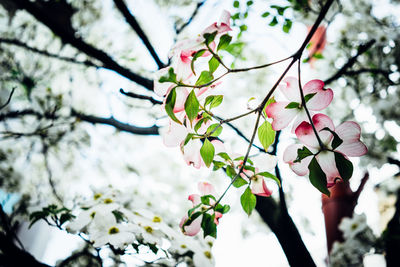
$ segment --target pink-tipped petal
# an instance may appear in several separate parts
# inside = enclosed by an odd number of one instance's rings
[[[276,102],[267,106],[266,110],[265,110],[267,115],[269,118],[273,118],[272,127],[275,131],[277,131],[287,127],[294,118],[299,113],[299,109],[288,109],[284,108],[290,103],[288,102]]]
[[[333,91],[330,89],[324,89],[324,82],[320,80],[312,80],[305,84],[303,88],[304,96],[311,94],[315,94],[307,103],[307,107],[311,110],[318,111],[323,109],[327,107],[331,102],[333,98]]]
[[[293,172],[300,176],[303,176],[308,174],[309,170],[308,171],[308,166],[313,156],[309,156],[303,159],[299,162],[294,163],[294,162],[297,158],[298,154],[298,149],[301,149],[305,146],[298,144],[294,144],[289,146],[285,149],[283,156],[284,163],[288,163]]]
[[[199,182],[198,185],[198,189],[202,196],[203,195],[216,195],[216,192],[212,184],[211,184],[207,182]]]
[[[327,182],[329,186],[330,187],[335,184],[335,180],[337,179],[341,179],[341,177],[336,165],[334,153],[329,151],[321,151],[316,157],[316,159],[320,166],[323,172],[326,174]]]
[[[359,125],[355,122],[347,121],[338,126],[335,131],[342,140],[344,142],[334,150],[341,152],[347,156],[353,157],[365,155],[368,151],[367,147],[360,141],[361,129]]]
[[[332,140],[333,136],[330,131],[321,129],[328,128],[333,131],[335,131],[335,128],[331,118],[324,114],[320,113],[317,114],[315,114],[312,118],[312,120],[318,133],[321,140],[325,145],[328,145],[331,140]]]
[[[219,20],[221,24],[224,24],[229,26],[230,24],[231,15],[230,12],[226,11],[228,10],[223,10],[222,14],[221,15],[220,20]]]
[[[300,94],[298,80],[294,77],[288,77],[283,80],[283,81],[279,86],[279,88],[285,96],[290,102],[294,102],[301,103],[301,99]]]
[[[304,121],[299,125],[295,131],[295,133],[300,142],[306,145],[314,148],[318,148],[319,146],[319,144],[312,127],[310,123]]]
[[[189,194],[188,200],[189,200],[193,203],[193,207],[201,203],[201,196],[197,194],[191,194],[190,196]]]
[[[183,156],[183,157],[185,161],[188,165],[194,165],[192,166],[198,169],[202,166],[204,165],[203,161],[200,154],[200,149],[202,145],[200,140],[196,139],[198,140],[192,140],[187,143],[187,145],[182,148]]]
[[[188,220],[188,216],[186,214],[182,219],[180,223],[180,227],[185,235],[192,236],[196,235],[200,231],[201,227],[202,216],[200,216],[193,221],[190,225],[185,225],[187,226],[182,227],[184,223]]]
[[[184,88],[177,88],[176,93],[176,99],[174,108],[173,112],[176,113],[180,112],[184,110],[184,105],[188,95],[189,95],[189,92],[187,88],[183,87]]]
[[[258,176],[257,178],[252,180],[251,189],[252,193],[259,196],[268,197],[272,195],[272,191],[267,188],[264,178],[262,176]]]
[[[219,223],[219,219],[222,218],[223,214],[219,212],[215,212],[215,215],[214,222],[217,226]]]
[[[168,131],[164,134],[163,135],[163,141],[166,147],[174,147],[178,146],[183,142],[186,137],[188,133],[186,127],[180,124],[174,122],[170,120],[169,122],[169,126]]]
[[[222,152],[226,152],[226,149],[222,141],[218,140],[212,140],[211,143],[213,144],[215,151],[215,155],[217,155],[217,154]]]
[[[294,121],[292,128],[292,133],[294,134],[298,126],[304,121],[308,122],[308,118],[306,113],[304,109],[300,109]],[[311,110],[310,112],[310,116],[313,116],[314,114]]]

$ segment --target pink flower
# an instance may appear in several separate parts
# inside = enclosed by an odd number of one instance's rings
[[[225,10],[224,10],[221,15],[220,20],[219,18],[219,23],[216,22],[209,26],[204,30],[202,35],[206,33],[212,33],[216,31],[218,35],[220,35],[224,33],[232,30],[230,26],[230,20],[231,16],[229,12]]]
[[[259,169],[255,166],[254,171],[250,170],[246,170],[244,169],[240,176],[246,180],[251,180],[250,188],[252,193],[256,195],[267,197],[271,196],[272,195],[272,191],[268,189],[264,177],[260,175],[256,175],[259,173]]]
[[[292,130],[293,133],[302,122],[308,120],[305,111],[301,105],[301,98],[298,81],[295,77],[287,77],[279,87],[282,92],[289,101],[277,102],[268,105],[265,111],[268,117],[273,119],[272,128],[276,131],[280,130],[288,126],[290,122],[295,119]],[[320,80],[311,80],[303,86],[303,93],[307,104],[307,108],[311,111],[319,111],[327,107],[331,103],[333,96],[333,91],[330,89],[324,89],[324,83]]]
[[[342,179],[336,164],[334,152],[339,152],[346,157],[356,157],[364,155],[367,153],[367,148],[360,140],[361,128],[356,122],[348,121],[341,124],[335,128],[331,119],[327,116],[323,114],[317,114],[313,116],[312,120],[325,149],[321,150],[320,146],[310,123],[306,122],[302,122],[297,128],[295,132],[297,137],[313,155],[310,155],[304,158],[299,162],[295,162],[298,156],[298,149],[300,149],[304,146],[298,145],[290,145],[285,151],[283,157],[284,161],[289,164],[292,170],[298,175],[303,176],[309,174],[308,166],[314,156],[324,173],[326,174],[328,188],[334,185],[336,179]],[[334,135],[331,133],[334,132],[343,141],[339,145],[333,146]]]
[[[215,197],[216,193],[215,189],[210,183],[204,182],[198,182],[198,189],[201,194],[191,194],[188,198],[192,203],[194,208],[199,205],[196,209],[192,214],[201,211],[208,209],[211,206],[215,204],[215,200],[211,198],[209,200],[209,205],[205,205],[201,203],[201,197],[206,195],[210,195]],[[181,220],[180,227],[185,235],[194,236],[199,232],[201,228],[201,224],[203,215],[201,215],[193,220],[189,225],[182,226],[187,222],[189,218],[186,213]],[[222,213],[214,211],[212,208],[207,213],[215,215],[214,222],[218,226],[219,220],[222,216]]]

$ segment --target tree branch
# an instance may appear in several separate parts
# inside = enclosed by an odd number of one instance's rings
[[[136,19],[133,15],[129,10],[124,1],[125,0],[113,0],[117,8],[121,13],[127,22],[131,27],[138,35],[144,44],[151,55],[158,66],[159,69],[165,67],[165,64],[161,61],[150,42],[147,36],[142,29]]]
[[[50,53],[44,50],[40,50],[36,48],[27,45],[27,44],[15,39],[0,38],[0,43],[3,43],[17,46],[33,52],[39,54],[49,57],[54,58],[72,63],[77,64],[81,64],[90,67],[97,67],[95,68],[101,67],[89,60],[82,61],[78,61],[73,58],[66,57],[60,56],[56,54]]]
[[[102,50],[100,50],[85,42],[82,38],[76,37],[74,32],[71,32],[68,27],[57,20],[57,14],[52,14],[51,10],[47,10],[43,0],[32,2],[29,0],[14,0],[15,4],[20,8],[25,10],[50,29],[53,33],[61,38],[62,42],[69,44],[85,54],[102,62],[104,68],[112,70],[138,84],[149,90],[153,90],[153,81],[139,75],[120,65],[110,56]]]
[[[175,31],[178,36],[193,20],[198,13],[199,10],[201,6],[203,6],[206,1],[207,0],[204,0],[197,3],[195,8],[192,13],[192,14],[186,22],[181,26],[178,28],[175,24]]]
[[[140,135],[158,135],[159,133],[158,131],[159,127],[155,125],[148,127],[140,127],[118,121],[112,117],[108,118],[99,117],[91,115],[87,115],[76,111],[73,108],[70,115],[81,120],[87,122],[94,124],[101,124],[108,125],[112,126],[121,131],[129,132],[130,133]],[[39,118],[53,119],[60,118],[56,115],[51,113],[46,113],[42,114],[38,112],[31,109],[25,109],[27,110],[15,111],[11,111],[7,113],[0,114],[0,121],[9,118],[17,118],[23,116],[30,115],[35,116]]]
[[[129,97],[134,98],[147,100],[151,102],[152,104],[157,105],[161,104],[164,102],[155,99],[150,96],[142,95],[131,92],[128,92],[124,91],[121,87],[120,92],[121,93]]]
[[[357,54],[349,59],[346,64],[345,64],[332,76],[324,81],[325,84],[328,84],[338,79],[347,72],[347,70],[351,68],[356,62],[359,56],[363,54],[365,52],[370,48],[372,47],[372,45],[376,42],[373,38],[373,40],[371,40],[365,44],[360,45],[357,50]]]

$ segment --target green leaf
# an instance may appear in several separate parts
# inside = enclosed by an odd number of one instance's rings
[[[302,60],[304,61],[301,62],[306,63],[310,61],[310,57],[308,57]]]
[[[233,167],[229,165],[226,167],[226,173],[232,180],[237,174]]]
[[[222,103],[223,99],[223,95],[210,95],[212,96],[208,96],[205,101],[205,106],[209,104],[210,104],[210,109],[214,108],[218,106]]]
[[[205,44],[208,45],[212,42],[213,42],[217,33],[217,31],[216,31],[212,33],[206,33],[202,36],[205,38]]]
[[[291,7],[289,6],[285,6],[283,7],[275,5],[271,5],[270,7],[276,9],[278,13],[278,14],[282,16],[287,8]]]
[[[260,175],[264,177],[269,178],[275,181],[278,185],[279,186],[281,186],[280,180],[274,175],[268,172],[259,172],[261,173],[257,173],[256,175]]]
[[[322,54],[320,53],[315,53],[315,55],[314,53],[312,57],[318,59],[323,59],[324,58]]]
[[[338,152],[334,152],[335,158],[336,166],[338,170],[340,175],[344,181],[348,181],[352,176],[353,172],[353,166],[351,162],[344,157],[344,155]]]
[[[195,94],[195,89],[193,89],[189,94],[185,102],[185,111],[187,116],[191,123],[196,118],[197,118],[199,110],[199,105],[200,105]]]
[[[201,197],[201,203],[205,205],[210,205],[210,199],[214,199],[212,200],[216,201],[216,198],[212,195],[204,195],[202,196]]]
[[[244,179],[241,177],[237,177],[235,181],[234,181],[232,185],[236,188],[239,188],[243,186],[244,185],[248,184],[248,182]]]
[[[231,161],[231,159],[229,155],[225,152],[221,152],[216,155],[220,156],[222,158],[227,161]]]
[[[187,225],[189,225],[196,219],[204,213],[198,211],[193,213],[194,208],[188,211],[188,218],[184,223],[182,226],[182,228]],[[200,204],[196,206],[197,208],[202,205]],[[192,212],[189,213],[189,211],[193,211]]]
[[[204,213],[203,216],[201,224],[201,228],[203,229],[204,235],[204,239],[206,236],[210,236],[216,238],[217,231],[216,226],[215,222],[214,224],[215,214],[211,215],[207,213]]]
[[[232,37],[227,34],[220,36],[220,40],[219,43],[217,47],[217,51],[226,49],[230,43],[232,39]]]
[[[306,103],[316,95],[316,93],[310,93],[312,94],[308,94],[304,96],[305,101]]]
[[[62,215],[61,213],[60,220],[60,225],[62,225],[66,222],[71,220],[71,219],[75,218],[75,216],[69,213],[63,213]]]
[[[236,0],[233,2],[233,7],[238,8],[240,4],[240,2]]]
[[[285,19],[285,21],[283,25],[282,29],[285,33],[289,33],[292,26],[292,21],[289,19]]]
[[[252,4],[255,2],[251,1],[247,1],[246,5],[247,3],[247,7],[248,6],[254,5]]]
[[[278,24],[278,20],[277,19],[275,15],[269,24],[269,26],[274,26]]]
[[[176,73],[175,75],[174,70],[172,67],[168,69],[168,75],[160,77],[159,82],[161,83],[168,82],[177,83]]]
[[[124,220],[124,214],[121,212],[117,210],[113,210],[112,212],[117,222],[125,221]]]
[[[297,151],[297,157],[295,161],[293,162],[295,163],[299,162],[303,159],[309,156],[313,155],[313,154],[308,148],[304,146],[304,147],[300,149],[300,147]]]
[[[207,84],[212,81],[214,77],[213,77],[212,73],[211,73],[208,71],[202,71],[198,79],[195,84],[197,86]]]
[[[326,175],[321,168],[315,157],[313,157],[308,167],[309,171],[309,177],[311,184],[321,192],[326,195],[330,197],[330,192],[327,188],[327,180]]]
[[[241,156],[234,159],[234,161],[236,161],[243,160],[244,162],[244,156]],[[253,161],[251,159],[247,158],[247,163],[251,164],[249,165],[254,165]]]
[[[214,157],[215,151],[214,147],[210,141],[206,138],[200,150],[200,153],[203,160],[207,167],[209,167],[210,166],[212,162]]]
[[[223,129],[223,128],[219,123],[215,123],[215,124],[210,125],[207,130],[206,133],[207,134],[211,136],[216,137],[220,135]],[[211,135],[209,134],[212,133]]]
[[[190,133],[189,132],[184,141],[184,146],[193,138],[194,134]]]
[[[269,99],[268,100],[264,107],[262,111],[265,117],[267,117],[266,112],[266,108],[271,104],[276,102],[274,97],[272,97]]]
[[[209,61],[208,63],[209,67],[209,71],[211,74],[215,72],[215,71],[218,67],[220,64],[220,62],[213,56]]]
[[[295,109],[300,108],[300,104],[296,102],[291,102],[284,108],[287,109]]]
[[[224,162],[214,160],[213,163],[213,171],[215,171],[225,166],[227,164]]]
[[[198,208],[202,205],[201,203],[188,210],[188,217],[191,218],[195,215],[194,212],[197,208]],[[202,212],[197,212],[195,213],[200,213],[199,216],[201,213]]]
[[[319,131],[328,131],[333,135],[332,148],[333,149],[335,149],[343,143],[343,140],[338,136],[336,132],[333,131],[327,127],[324,128]]]
[[[265,150],[267,150],[270,145],[274,142],[276,133],[272,128],[271,124],[267,121],[265,121],[258,129],[258,137],[261,143]]]
[[[247,25],[243,24],[244,25],[240,25],[239,29],[240,27],[240,31],[243,31],[241,32],[246,31],[247,31],[247,27],[248,29]]]
[[[202,50],[198,50],[193,56],[191,63],[191,69],[194,75],[196,75],[194,68],[194,65],[195,61],[205,53],[206,49],[200,49]]]
[[[253,195],[250,189],[250,187],[247,187],[243,194],[242,194],[240,199],[243,210],[250,216],[256,205],[256,199],[255,195]]]
[[[166,101],[165,109],[169,117],[174,121],[180,124],[182,124],[179,120],[175,115],[173,111],[175,105],[176,99],[176,90],[174,87],[168,95]]]
[[[270,14],[270,12],[264,12],[261,16],[264,18],[268,17]]]

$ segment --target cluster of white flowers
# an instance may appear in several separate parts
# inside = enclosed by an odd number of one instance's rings
[[[211,252],[211,248],[213,244],[213,239],[200,240],[186,237],[179,230],[171,228],[168,223],[164,221],[162,216],[153,213],[147,210],[142,209],[132,210],[127,204],[126,194],[116,190],[108,188],[108,190],[104,190],[99,193],[94,194],[93,199],[80,204],[81,212],[77,214],[77,217],[66,226],[67,232],[74,233],[85,234],[94,247],[101,248],[107,245],[125,252],[130,252],[135,250],[136,254],[140,253],[139,247],[145,246],[152,250],[161,261],[167,261],[171,263],[175,261],[191,263],[197,266],[214,266],[214,259]]]
[[[335,267],[346,267],[353,266],[351,267],[363,266],[363,256],[369,252],[375,243],[376,239],[371,229],[366,222],[366,218],[365,214],[358,215],[354,214],[353,218],[344,218],[338,228],[343,232],[343,237],[346,240],[342,243],[335,242],[332,249],[330,256],[330,266]]]

